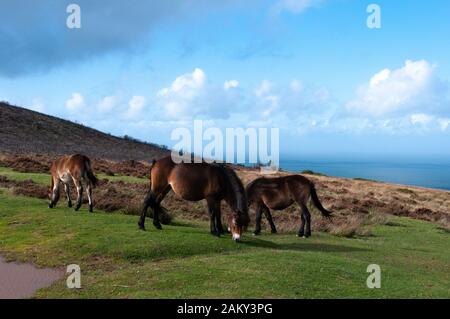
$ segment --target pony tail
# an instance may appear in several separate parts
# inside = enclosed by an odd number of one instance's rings
[[[325,209],[322,205],[318,197],[316,191],[315,186],[312,182],[311,184],[310,191],[312,200],[317,209],[321,212],[324,217],[330,218],[331,216],[331,212]]]
[[[152,170],[155,165],[157,161],[153,158],[149,171],[148,176],[148,177],[151,181],[151,174]]]
[[[87,157],[85,160],[86,172],[88,178],[90,183],[91,183],[93,187],[96,187],[98,184],[98,179],[94,174],[92,170],[90,161]]]

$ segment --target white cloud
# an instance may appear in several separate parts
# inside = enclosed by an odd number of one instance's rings
[[[170,87],[164,88],[157,93],[157,97],[162,104],[167,116],[173,118],[182,118],[195,113],[193,108],[199,106],[194,105],[203,94],[206,81],[206,76],[203,70],[196,67],[192,73],[187,73],[177,77],[172,83]]]
[[[195,68],[192,73],[187,73],[179,76],[174,80],[170,86],[159,90],[156,96],[156,103],[161,108],[165,118],[173,120],[186,120],[194,117],[206,119],[207,118],[227,118],[242,102],[243,98],[240,91],[235,89],[239,86],[239,82],[235,80],[226,81],[222,86],[215,86],[207,81],[207,77],[204,71],[199,68]]]
[[[115,96],[105,96],[99,101],[98,106],[98,110],[101,112],[109,112],[116,106],[118,102],[118,98]]]
[[[445,98],[445,88],[435,74],[435,66],[424,60],[416,61],[407,60],[404,66],[398,69],[394,70],[385,69],[372,76],[368,84],[362,86],[358,89],[356,98],[346,104],[349,111],[375,116],[382,116],[392,114],[403,111],[417,112],[424,108],[438,108]]]
[[[267,80],[263,80],[260,84],[255,90],[254,92],[257,97],[261,97],[268,93],[272,89],[272,85],[273,86],[271,82]]]
[[[425,125],[431,122],[433,118],[432,116],[425,114],[421,113],[419,114],[415,114],[411,115],[410,120],[413,125],[417,125],[417,124],[421,125]]]
[[[239,86],[239,82],[236,80],[228,80],[230,81],[225,81],[223,86],[226,91],[231,90],[229,89],[237,88]]]
[[[193,72],[184,74],[176,78],[172,83],[170,87],[161,89],[157,95],[160,97],[169,97],[173,95],[177,95],[181,97],[188,98],[195,96],[197,92],[203,88],[206,80],[206,76],[203,70],[199,68],[195,68]]]
[[[437,120],[439,121],[438,122],[440,127],[442,131],[446,131],[450,126],[450,119],[448,118],[441,118]]]
[[[146,100],[145,97],[141,96],[133,96],[130,100],[128,104],[128,108],[125,114],[125,117],[130,118],[134,118],[138,116],[142,111],[145,105]]]
[[[273,84],[267,80],[263,80],[257,88],[255,88],[254,93],[257,99],[256,105],[260,112],[258,113],[264,117],[268,117],[275,111],[279,108],[280,104],[280,97],[272,92],[273,90]]]
[[[324,1],[322,0],[279,0],[273,5],[272,9],[272,13],[279,14],[283,11],[285,11],[289,12],[293,14],[300,14],[304,12],[306,10],[312,7],[314,7],[318,5]]]
[[[70,111],[76,111],[81,109],[85,104],[85,103],[83,95],[77,92],[76,92],[74,93],[73,93],[71,98],[67,100],[65,104],[66,108]]]
[[[295,79],[291,81],[290,85],[290,89],[295,92],[301,92],[303,88],[303,85],[301,81]]]

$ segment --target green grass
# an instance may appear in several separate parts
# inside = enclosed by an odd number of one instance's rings
[[[323,233],[314,233],[310,239],[297,238],[294,234],[283,234],[271,235],[266,233],[257,238],[246,233],[242,243],[234,243],[228,235],[218,238],[210,236],[208,224],[179,221],[175,226],[165,226],[162,231],[156,231],[148,218],[146,233],[137,229],[137,217],[99,212],[88,214],[85,207],[78,213],[61,205],[51,211],[46,206],[46,201],[11,195],[10,190],[0,189],[0,254],[9,259],[35,263],[40,266],[58,267],[64,269],[66,265],[74,263],[81,265],[82,277],[82,289],[66,289],[65,279],[35,293],[37,298],[202,298],[236,297],[249,298],[283,297],[292,298],[346,298],[350,297],[377,298],[433,297],[450,298],[450,274],[448,270],[450,262],[450,235],[432,224],[405,218],[393,218],[390,225],[375,226],[373,236],[368,238],[346,239]],[[367,266],[373,263],[380,264],[382,272],[382,289],[370,289],[366,288]]]
[[[10,180],[22,181],[31,179],[34,182],[41,185],[50,185],[51,179],[49,174],[37,173],[25,173],[17,172],[10,168],[2,167],[0,167],[0,175],[5,176]]]
[[[51,175],[42,173],[25,173],[17,172],[9,168],[4,167],[0,167],[0,175],[6,176],[8,179],[13,180],[21,181],[30,179],[34,182],[41,185],[50,185],[51,179]],[[145,178],[141,178],[132,176],[122,176],[118,175],[114,176],[110,176],[100,173],[95,175],[100,179],[107,179],[112,182],[122,181],[129,183],[149,183],[149,179]]]

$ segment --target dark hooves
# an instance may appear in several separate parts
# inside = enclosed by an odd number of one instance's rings
[[[50,204],[49,203],[48,208],[52,209],[50,208],[53,208],[53,206],[54,205]]]
[[[154,224],[156,223],[153,224],[156,229],[161,230],[162,228],[161,224],[159,223]]]
[[[257,236],[261,234],[261,232],[257,231],[259,232],[256,231],[252,233],[254,234],[252,235]]]
[[[272,235],[273,234],[276,234],[277,232],[276,228],[275,230],[271,230]]]
[[[140,223],[138,223],[139,229],[143,231],[146,231],[145,226]]]
[[[70,209],[73,205],[72,204],[72,202],[68,202],[68,206]]]
[[[220,232],[213,231],[209,232],[212,233],[210,234],[216,237],[220,237],[221,236]]]
[[[93,213],[93,207],[91,206],[89,206],[89,212],[92,213]]]

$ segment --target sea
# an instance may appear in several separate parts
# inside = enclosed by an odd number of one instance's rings
[[[450,190],[450,161],[446,162],[424,163],[417,163],[405,161],[369,161],[347,160],[315,161],[311,160],[280,160],[280,168],[288,171],[297,172],[301,172],[304,170],[309,170],[331,176],[349,178],[360,178],[390,183],[424,187],[437,189]]]

